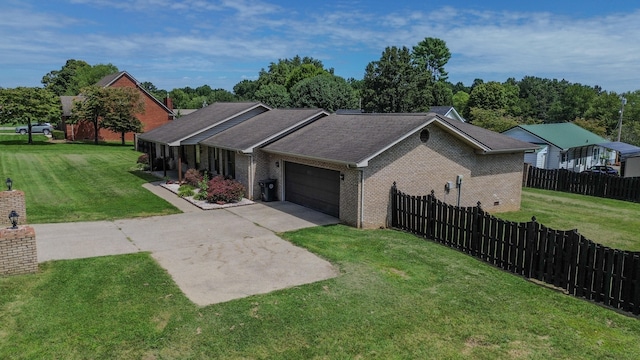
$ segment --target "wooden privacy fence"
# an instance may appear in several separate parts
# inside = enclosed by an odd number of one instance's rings
[[[640,253],[613,249],[590,241],[575,230],[565,231],[550,229],[539,223],[533,218],[531,222],[519,223],[506,221],[495,217],[483,211],[479,202],[477,207],[458,207],[438,201],[433,194],[422,196],[411,196],[398,191],[394,182],[391,192],[391,223],[392,227],[416,234],[468,254],[509,272],[541,281],[562,289],[571,295],[589,300],[636,315],[640,315]]]
[[[563,169],[544,169],[536,168],[531,166],[528,170],[525,184],[527,187],[566,192],[634,202],[640,202],[640,177],[627,178],[604,174],[596,173],[579,173]]]

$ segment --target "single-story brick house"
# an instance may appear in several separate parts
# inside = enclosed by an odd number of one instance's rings
[[[96,83],[97,86],[106,87],[129,87],[137,89],[140,93],[141,97],[145,104],[145,112],[142,114],[137,114],[137,118],[143,123],[143,131],[149,131],[166,124],[173,120],[175,116],[170,99],[166,98],[164,102],[158,100],[141,86],[135,78],[125,71],[121,71],[104,77]],[[76,96],[61,96],[62,110],[62,130],[65,131],[65,135],[68,140],[91,140],[95,138],[93,124],[86,122],[80,122],[76,125],[66,124],[66,120],[71,116],[74,101],[81,101],[82,95]],[[99,140],[106,141],[114,141],[121,140],[121,134],[113,132],[107,129],[99,129]],[[126,141],[134,141],[134,133],[128,133],[124,135]]]
[[[256,103],[254,109],[261,108],[263,112],[251,116],[247,112],[249,104],[245,104],[244,116],[224,128],[214,125],[198,134],[193,133],[171,141],[161,139],[172,131],[161,128],[139,137],[143,142],[184,147],[197,144],[203,159],[205,154],[226,152],[220,167],[200,161],[199,166],[213,172],[233,176],[248,186],[248,198],[259,199],[259,181],[266,179],[276,179],[278,200],[294,202],[338,217],[344,223],[358,227],[369,228],[387,225],[390,188],[395,181],[400,191],[423,196],[434,190],[439,199],[464,206],[473,206],[480,200],[484,209],[494,212],[518,210],[520,205],[524,153],[536,149],[534,145],[433,113],[397,114],[329,114],[319,109],[275,110]],[[210,106],[228,110],[229,104],[216,103]],[[232,157],[233,174],[228,166]],[[212,107],[209,117],[215,116]],[[196,115],[203,109],[183,118]]]

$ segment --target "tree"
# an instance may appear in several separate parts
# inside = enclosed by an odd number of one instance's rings
[[[66,95],[70,96],[77,95],[80,88],[77,82],[76,75],[80,69],[90,67],[90,65],[84,61],[81,60],[69,59],[63,67],[59,70],[55,70],[51,71],[44,76],[41,81],[45,88],[60,96]]]
[[[331,74],[322,68],[310,63],[306,63],[292,69],[286,81],[285,86],[289,92],[292,87],[303,80],[313,78],[319,75],[326,74]]]
[[[451,87],[443,81],[440,81],[433,84],[432,91],[433,97],[433,101],[430,105],[437,106],[451,106],[453,103],[453,95]]]
[[[292,105],[295,107],[317,107],[322,108],[330,112],[333,112],[339,109],[349,109],[358,107],[358,99],[356,93],[350,85],[342,78],[331,74],[325,73],[311,78],[307,78],[294,85],[290,92]]]
[[[42,80],[42,84],[57,95],[61,96],[65,95],[70,96],[78,95],[81,89],[87,86],[94,85],[105,76],[111,74],[118,72],[118,68],[111,64],[99,64],[92,66],[81,60],[69,59],[61,69],[52,71],[45,75]]]
[[[285,86],[287,92],[297,82],[305,78],[316,76],[320,73],[325,71],[333,74],[333,69],[325,70],[321,61],[310,57],[301,58],[297,55],[290,59],[281,59],[276,63],[271,63],[268,70],[261,69],[257,83],[259,88],[265,85],[275,84]]]
[[[45,122],[58,123],[61,116],[61,104],[60,99],[56,94],[49,90],[41,88],[27,87],[19,87],[12,89],[0,89],[0,123],[12,123],[18,121],[23,121],[27,123],[28,129],[28,143],[32,145],[32,122]]]
[[[141,132],[143,127],[142,122],[135,116],[138,114],[143,114],[145,110],[145,104],[138,90],[134,88],[124,87],[114,87],[112,88],[106,88],[104,93],[107,97],[103,99],[107,104],[107,110],[102,119],[101,127],[121,134],[122,145],[125,145],[125,134],[129,132]]]
[[[72,93],[69,95],[77,95],[81,89],[87,86],[94,85],[105,76],[119,72],[118,68],[111,64],[95,64],[97,65],[82,67],[78,68],[74,77],[75,81],[75,88],[67,91]]]
[[[559,101],[555,104],[550,111],[550,116],[554,122],[572,121],[578,118],[583,118],[591,103],[595,98],[597,94],[597,90],[591,87],[579,84],[569,84],[559,96]]]
[[[469,100],[469,94],[463,91],[458,91],[453,95],[452,100],[454,108],[456,108],[461,114],[465,114],[468,112],[467,109],[468,108],[467,104]],[[468,115],[464,115],[462,116],[466,116]]]
[[[276,108],[286,108],[290,106],[290,96],[286,89],[284,85],[274,84],[270,84],[266,85],[262,85],[255,94],[255,99],[269,106]]]
[[[518,125],[518,121],[509,115],[506,115],[504,109],[493,109],[471,108],[471,116],[473,119],[473,124],[477,126],[497,132],[502,132]]]
[[[162,89],[158,89],[153,83],[146,81],[141,83],[140,82],[140,87],[144,89],[152,95],[157,100],[161,102],[163,102],[166,97],[168,96],[168,92],[166,90]]]
[[[97,145],[99,137],[100,120],[106,116],[108,111],[108,105],[104,98],[108,97],[106,93],[108,88],[101,87],[93,85],[83,88],[81,92],[82,96],[79,100],[73,102],[73,106],[72,115],[68,122],[72,124],[76,124],[81,121],[87,121],[93,124],[94,130],[94,141]]]
[[[621,105],[621,100],[620,96],[614,92],[601,92],[592,101],[584,115],[585,119],[592,119],[597,120],[598,124],[606,129],[606,136],[613,135],[618,125]]]
[[[431,74],[434,81],[446,81],[448,78],[448,74],[444,69],[444,67],[450,58],[451,54],[444,40],[428,37],[423,40],[413,47],[413,51],[412,55],[415,62],[426,69]]]
[[[93,124],[94,132],[94,141],[97,145],[99,138],[99,128],[107,128],[122,133],[124,143],[124,133],[132,131],[140,131],[142,126],[134,114],[144,112],[144,104],[141,99],[138,92],[134,89],[115,87],[102,87],[93,85],[83,88],[81,92],[81,98],[73,104],[72,116],[68,123],[74,124],[80,121],[87,121]]]
[[[405,47],[400,48],[394,47],[385,48],[379,61],[370,62],[367,66],[364,78],[364,84],[362,93],[364,110],[370,112],[390,113],[413,112],[427,112],[433,102],[433,98],[431,86],[431,75],[422,67],[417,66],[413,61],[409,49]]]
[[[216,102],[232,102],[237,101],[237,97],[232,93],[224,89],[220,88],[216,89],[211,90],[211,91],[207,97],[209,105],[210,104]]]
[[[506,108],[507,103],[507,99],[504,87],[500,83],[493,81],[485,83],[481,83],[475,86],[471,92],[468,103],[469,108],[477,108],[489,110],[497,110]]]
[[[589,119],[577,118],[573,123],[593,133],[603,137],[607,137],[607,130],[605,126],[603,126],[602,122],[596,119]]]
[[[255,100],[255,93],[258,89],[257,81],[254,81],[245,79],[238,83],[233,87],[233,91],[237,98],[241,100]]]

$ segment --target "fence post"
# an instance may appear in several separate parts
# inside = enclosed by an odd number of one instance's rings
[[[536,240],[539,228],[539,225],[535,216],[533,216],[532,221],[527,223],[527,230],[526,228],[527,239],[525,249],[525,253],[524,276],[530,279],[535,272],[534,263],[535,265]]]
[[[391,188],[391,227],[397,228],[398,215],[397,214],[398,210],[397,205],[397,188],[395,180]]]
[[[481,229],[483,214],[481,207],[481,203],[482,202],[478,201],[472,212],[472,232],[469,246],[470,248],[470,252],[474,257],[478,257],[479,250],[481,243]]]
[[[435,204],[434,200],[435,196],[434,190],[431,190],[430,194],[426,196],[425,209],[426,207],[425,231],[425,237],[429,239],[433,239],[434,235],[434,231],[435,223],[434,219],[435,215],[435,207],[434,209]]]

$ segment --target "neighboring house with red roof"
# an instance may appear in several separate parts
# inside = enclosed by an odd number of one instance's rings
[[[173,120],[175,116],[172,107],[170,99],[167,99],[163,102],[158,100],[142,87],[138,81],[125,71],[117,72],[106,76],[96,83],[97,86],[106,87],[131,87],[139,90],[141,97],[145,104],[145,112],[142,114],[137,114],[138,119],[143,123],[143,131],[149,131],[166,124]],[[75,125],[67,124],[66,121],[71,115],[73,107],[73,102],[81,100],[83,96],[80,95],[76,96],[61,96],[61,100],[63,112],[62,127],[68,140],[91,140],[95,139],[93,125],[89,122],[82,121]],[[121,139],[121,134],[105,129],[99,129],[99,141],[117,141]],[[124,136],[126,141],[134,141],[134,133],[128,133]]]
[[[438,199],[463,206],[475,206],[479,200],[484,209],[491,212],[512,211],[520,209],[524,154],[537,148],[532,144],[434,113],[391,114],[339,113],[330,115],[321,109],[271,109],[260,103],[216,103],[150,132],[139,135],[138,146],[157,157],[168,157],[185,164],[180,166],[180,172],[195,168],[233,177],[247,187],[247,198],[260,199],[260,182],[267,179],[276,185],[276,199],[290,201],[337,217],[345,224],[363,228],[375,228],[388,225],[389,193],[394,181],[400,191],[416,195],[427,195],[433,190]]]

